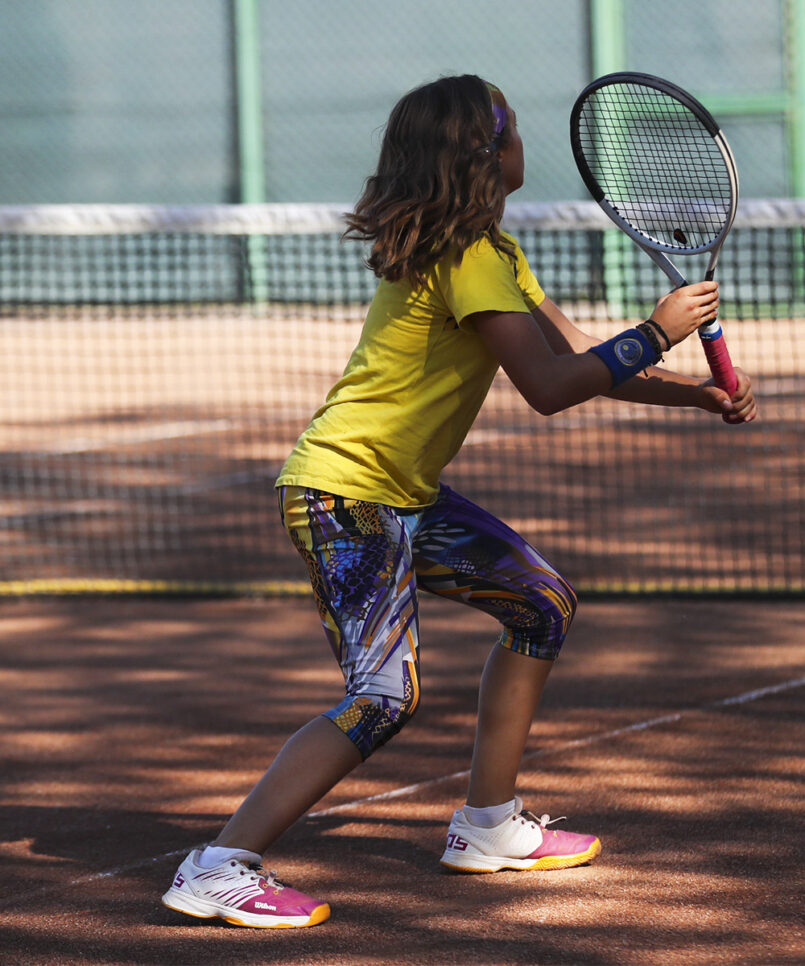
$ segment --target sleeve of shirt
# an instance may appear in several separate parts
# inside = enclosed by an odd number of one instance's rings
[[[517,258],[516,265],[516,279],[530,310],[538,307],[544,300],[546,296],[532,270],[522,249],[517,244],[516,253]]]
[[[520,247],[510,236],[506,236],[515,247],[514,257],[497,250],[486,237],[477,242],[466,251],[459,266],[451,259],[444,259],[438,273],[440,289],[450,312],[460,325],[467,316],[482,311],[517,312],[529,312],[543,301],[545,296]]]

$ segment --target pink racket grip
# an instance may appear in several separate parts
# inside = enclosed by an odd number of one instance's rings
[[[723,335],[720,324],[717,320],[700,327],[698,331],[708,363],[716,386],[727,392],[730,397],[734,394],[738,387],[738,381]]]

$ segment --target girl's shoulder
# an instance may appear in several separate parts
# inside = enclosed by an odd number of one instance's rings
[[[507,274],[513,270],[516,275],[521,262],[525,257],[518,243],[512,235],[501,231],[497,243],[487,234],[482,235],[468,247],[460,257],[456,249],[449,253],[447,258],[441,260],[441,268],[451,273],[458,271],[485,271],[493,273],[503,272]]]
[[[506,253],[506,249],[515,249],[519,250],[520,247],[515,237],[508,232],[503,230],[498,230],[499,240],[496,244],[489,233],[485,232],[469,247],[468,251],[477,250],[480,252],[487,252]]]
[[[515,236],[508,232],[501,229],[500,234],[501,238],[505,240],[508,245],[514,247],[519,253],[520,249],[521,251],[519,243],[515,237]]]
[[[488,233],[483,233],[464,250],[460,256],[457,246],[451,245],[439,259],[435,267],[452,267],[461,264],[467,257],[471,259],[492,260],[503,259],[513,265],[522,255],[522,251],[515,237],[507,232],[499,231],[499,240],[497,244]]]

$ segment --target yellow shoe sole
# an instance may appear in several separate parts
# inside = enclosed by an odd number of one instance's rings
[[[453,871],[472,874],[489,874],[504,870],[525,871],[546,871],[570,868],[585,864],[591,861],[601,853],[602,847],[600,840],[596,839],[585,852],[567,856],[545,856],[528,865],[507,864],[505,860],[488,867],[480,866],[464,866],[441,860],[443,866]]]
[[[299,924],[288,923],[266,924],[257,924],[243,921],[235,916],[226,916],[215,913],[207,914],[190,911],[170,904],[163,899],[163,905],[173,910],[192,917],[205,919],[214,918],[219,918],[233,925],[249,928],[274,929],[282,929],[305,928],[319,924],[329,919],[331,912],[329,904],[325,903],[316,907],[307,921]]]

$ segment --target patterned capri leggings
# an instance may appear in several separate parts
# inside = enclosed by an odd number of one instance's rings
[[[498,644],[525,655],[552,660],[558,655],[575,611],[576,596],[572,588],[537,551],[501,521],[444,485],[435,503],[420,511],[408,512],[380,504],[340,497],[316,490],[288,486],[278,490],[283,523],[306,564],[325,633],[344,674],[347,697],[325,714],[354,742],[364,759],[399,731],[415,712],[419,699],[418,588],[473,606],[495,617],[503,626]]]

